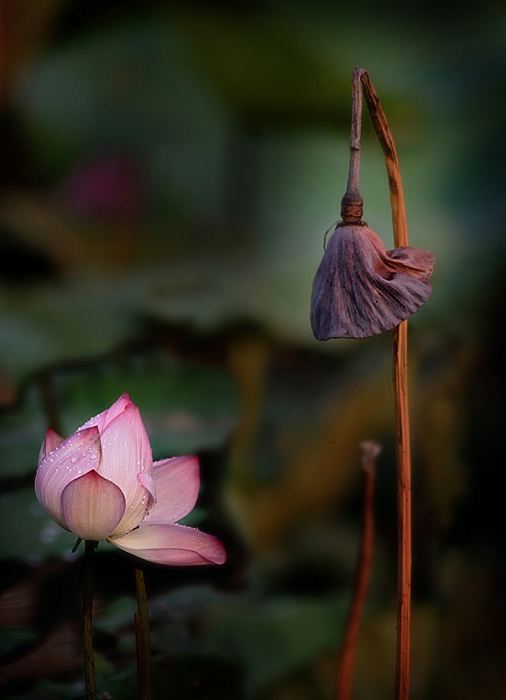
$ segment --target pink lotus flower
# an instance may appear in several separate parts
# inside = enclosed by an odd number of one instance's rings
[[[46,511],[61,527],[74,533],[81,539],[97,541],[105,539],[119,548],[150,561],[171,565],[221,564],[227,559],[223,546],[219,540],[196,529],[176,524],[194,508],[199,489],[199,465],[196,457],[177,457],[153,463],[149,440],[137,407],[126,392],[107,410],[92,418],[76,432],[65,440],[49,428],[41,448],[35,482],[36,496]]]

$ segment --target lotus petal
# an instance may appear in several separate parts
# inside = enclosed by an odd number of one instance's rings
[[[96,426],[99,430],[101,434],[107,425],[125,410],[132,402],[128,393],[124,393],[113,405],[104,411],[88,420],[80,429],[81,430],[88,427]]]
[[[125,495],[127,505],[124,516],[114,532],[114,536],[120,536],[139,525],[154,500],[153,494],[142,484],[138,477],[139,473],[144,472],[151,475],[153,464],[150,443],[141,418],[139,410],[135,404],[131,403],[106,426],[101,436],[102,449],[103,455],[102,466],[99,473],[119,486]]]
[[[94,469],[86,474],[70,482],[63,491],[61,499],[63,517],[68,528],[79,537],[85,540],[100,541],[110,535],[120,521],[124,513],[126,504],[124,496],[120,488],[110,481],[99,475]]]
[[[137,478],[141,485],[147,490],[148,494],[147,513],[156,502],[157,498],[157,491],[154,479],[153,479],[152,475],[146,472],[141,472],[137,474]]]
[[[64,489],[70,482],[93,469],[99,468],[102,455],[99,432],[97,427],[92,427],[77,432],[64,440],[40,462],[35,479],[35,489],[38,500],[51,517],[63,528],[68,529],[62,514],[61,497]]]
[[[143,522],[152,524],[175,523],[189,513],[193,508],[197,500],[200,484],[198,459],[193,456],[182,456],[155,462],[153,469],[153,477],[156,487],[157,501]]]
[[[354,226],[346,225],[337,227],[330,239],[314,279],[311,303],[311,323],[314,335],[319,341],[334,338],[365,338],[391,329],[412,315],[430,296],[432,289],[429,280],[435,259],[433,254],[424,250],[404,246],[386,253],[384,244],[377,234],[366,226]]]
[[[176,566],[210,564],[223,564],[226,559],[226,554],[223,546],[219,540],[196,529],[174,524],[142,524],[141,527],[120,538],[112,538],[107,540],[121,549],[144,559],[157,563]]]
[[[47,432],[41,447],[39,454],[38,465],[39,465],[45,457],[53,451],[57,446],[63,442],[63,438],[59,436],[56,432],[49,428]]]

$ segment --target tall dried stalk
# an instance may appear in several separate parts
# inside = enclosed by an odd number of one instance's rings
[[[411,469],[407,364],[407,320],[393,329],[393,368],[396,432],[397,490],[398,514],[398,587],[397,610],[396,691],[396,700],[407,700],[409,695],[411,582],[411,563],[412,559],[411,538]],[[407,225],[402,184],[397,154],[390,130],[379,100],[367,72],[359,71],[366,101],[375,131],[383,149],[388,175],[392,211],[395,248],[408,245]]]

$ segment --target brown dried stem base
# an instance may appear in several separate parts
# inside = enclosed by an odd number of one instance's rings
[[[407,320],[403,322],[393,330],[393,365],[396,426],[397,488],[398,512],[398,587],[397,620],[396,686],[396,700],[407,700],[409,696],[411,581],[411,469],[408,400],[407,359]],[[391,133],[379,100],[367,72],[360,71],[364,94],[375,131],[383,149],[388,175],[392,210],[395,248],[408,245],[407,227],[403,191],[397,154]]]
[[[354,663],[361,619],[368,591],[374,546],[374,498],[375,460],[381,449],[377,444],[365,441],[362,445],[362,527],[359,556],[358,556],[351,604],[342,645],[339,666],[339,670],[335,696],[336,700],[350,700],[351,696]]]

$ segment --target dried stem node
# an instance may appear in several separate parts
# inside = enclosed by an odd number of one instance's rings
[[[347,192],[343,197],[341,201],[341,215],[342,221],[337,226],[354,225],[366,225],[362,220],[363,212],[363,199],[358,193],[354,194]]]

